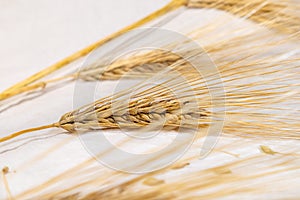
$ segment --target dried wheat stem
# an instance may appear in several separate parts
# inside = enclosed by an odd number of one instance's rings
[[[73,73],[75,74],[66,75],[61,77],[48,80],[40,82],[26,86],[20,88],[15,90],[13,90],[6,92],[2,92],[0,95],[0,101],[16,95],[27,92],[39,89],[43,89],[44,88],[49,84],[54,82],[58,82],[64,80],[64,81],[68,80],[71,81],[76,79],[78,75],[77,73]]]
[[[24,134],[32,132],[41,130],[50,128],[59,127],[59,124],[55,123],[51,124],[38,127],[28,129],[20,131],[4,137],[0,138],[0,143],[10,140],[21,135],[25,135]]]

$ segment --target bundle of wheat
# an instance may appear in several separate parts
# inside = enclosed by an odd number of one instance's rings
[[[296,15],[292,11],[292,4],[288,2],[266,1],[259,0],[250,2],[242,1],[192,1],[187,2],[183,1],[173,1],[174,8],[184,4],[189,7],[217,8],[286,32],[282,34],[259,26],[255,28],[236,28],[237,33],[226,37],[226,31],[213,35],[206,35],[212,30],[217,28],[223,20],[208,24],[187,34],[194,40],[164,41],[158,44],[164,48],[132,53],[108,62],[104,56],[97,57],[96,61],[87,65],[80,71],[62,78],[79,79],[89,81],[125,79],[145,79],[139,84],[76,109],[63,115],[58,122],[44,126],[25,130],[0,138],[1,144],[6,145],[16,137],[29,132],[50,128],[61,128],[72,134],[77,133],[84,143],[92,144],[86,148],[95,150],[93,157],[65,171],[61,171],[39,185],[13,195],[6,179],[11,170],[7,167],[3,168],[2,173],[5,187],[9,197],[19,199],[158,199],[207,199],[252,197],[256,199],[265,198],[297,198],[300,192],[294,191],[299,181],[294,177],[299,177],[299,149],[298,145],[300,125],[298,121],[299,116],[300,84],[298,80],[300,70],[299,49],[296,39],[299,25]],[[134,150],[134,138],[130,137],[124,140],[119,132],[115,135],[118,139],[115,146],[107,146],[100,141],[96,149],[92,146],[100,133],[94,130],[121,130],[137,136],[153,131],[164,130],[165,139],[159,138],[155,145],[145,146],[142,153],[155,151],[170,141],[174,143],[170,148],[139,160],[115,156],[115,148],[130,145]],[[63,151],[67,141],[62,141],[34,158],[30,165],[43,157],[48,157],[54,150]],[[220,141],[209,156],[210,162],[205,163],[198,159],[198,150],[208,148],[206,152],[213,148],[218,137]],[[94,159],[104,160],[108,157],[112,158],[120,171],[98,166]],[[136,42],[130,38],[120,47],[104,53],[120,54]],[[206,52],[191,45],[195,41],[207,40],[214,41],[203,45]],[[21,88],[26,91],[43,86],[48,82],[42,82]],[[183,156],[179,161],[165,165],[164,161],[175,157],[178,153]],[[147,34],[151,38],[152,31],[145,31],[143,36],[147,42]],[[146,172],[142,174],[127,174],[126,170],[131,171]],[[178,133],[179,140],[171,140],[174,133]],[[182,153],[188,145],[190,149],[186,154]],[[268,147],[268,142],[275,145],[275,149]],[[6,153],[10,150],[5,149],[0,154]],[[274,184],[279,189],[274,191]],[[211,59],[207,59],[206,51]],[[276,12],[276,17],[270,18]],[[67,139],[74,138],[68,135]]]

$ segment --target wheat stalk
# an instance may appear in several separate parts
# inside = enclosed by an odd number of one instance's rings
[[[139,26],[180,7],[185,6],[189,8],[213,8],[223,10],[234,14],[244,18],[248,18],[258,23],[264,24],[270,27],[278,30],[284,32],[297,34],[300,29],[299,16],[297,12],[298,5],[291,1],[280,1],[274,0],[270,1],[266,0],[244,1],[229,0],[223,1],[215,1],[209,0],[205,1],[191,0],[173,0],[170,4],[152,14],[136,23],[130,26],[125,28],[118,32],[78,52],[57,63],[25,80],[2,92],[0,96],[0,101],[16,95],[22,93],[40,88],[44,88],[49,83],[53,80],[37,83],[31,86],[30,84],[47,75],[61,68],[92,51],[96,48],[124,33],[127,31]],[[106,72],[107,78],[105,79],[115,79],[120,76],[116,74],[117,70],[112,73]],[[79,77],[76,74],[71,75],[73,81],[74,80]],[[69,75],[58,79],[70,78]],[[121,69],[121,71],[127,71],[126,67],[125,69]]]
[[[66,114],[62,116],[59,122],[49,126],[59,127],[71,132],[76,132],[76,129],[85,131],[103,128],[116,128],[120,127],[129,128],[137,128],[157,122],[160,126],[162,119],[166,119],[164,126],[177,128],[181,126],[187,128],[214,123],[210,118],[220,114],[211,112],[211,107],[216,107],[222,110],[226,108],[228,118],[225,119],[225,123],[224,132],[232,134],[236,131],[232,128],[237,126],[239,131],[242,130],[249,135],[257,135],[260,128],[264,128],[263,136],[274,136],[274,131],[281,137],[292,137],[298,139],[297,130],[300,126],[292,120],[298,116],[298,112],[287,114],[286,118],[281,116],[281,112],[290,110],[281,106],[288,104],[296,104],[299,97],[299,83],[293,82],[299,73],[299,59],[273,62],[271,57],[249,60],[248,54],[245,58],[241,57],[234,62],[230,62],[218,68],[218,72],[213,71],[209,73],[203,78],[197,74],[194,68],[184,60],[180,60],[161,73],[159,73],[148,81],[159,81],[158,85],[154,87],[146,87],[147,83],[102,99]],[[212,81],[211,87],[218,87],[218,81],[215,73],[220,73],[223,80],[224,86],[226,93],[226,103],[219,105],[213,103],[206,85]],[[1,139],[2,142],[24,133],[28,131],[23,131]],[[249,78],[256,73],[264,80],[259,81]],[[130,102],[125,98],[134,91],[140,91],[130,97]],[[180,95],[175,97],[173,93],[176,90]],[[222,100],[223,96],[218,93],[218,100]],[[187,83],[182,82],[183,76]],[[191,55],[196,52],[190,51]],[[171,75],[166,78],[165,74]],[[277,77],[278,73],[282,76]],[[192,102],[192,106],[188,105]],[[227,131],[225,127],[229,127]]]
[[[145,69],[145,64],[150,67],[151,75],[166,69],[165,74],[170,74],[174,69],[179,75],[172,76],[163,83],[175,91],[182,91],[181,97],[186,99],[182,102],[171,95],[171,91],[164,91],[162,87],[146,88],[126,106],[123,102],[122,95],[130,93],[130,89],[114,96],[101,99],[92,104],[64,115],[59,122],[49,126],[60,127],[70,132],[75,132],[76,126],[87,130],[100,128],[116,128],[120,126],[129,128],[145,126],[167,117],[167,122],[164,126],[175,127],[183,126],[182,120],[191,119],[185,126],[195,126],[195,122],[203,125],[208,123],[210,117],[217,114],[209,111],[212,106],[208,91],[204,86],[206,82],[215,81],[215,72],[202,79],[199,75],[183,58],[171,52],[166,53],[158,50],[124,59],[118,60],[107,67],[110,78],[112,72],[117,71],[117,78],[133,72],[136,77],[144,73],[137,73]],[[253,109],[262,109],[270,111],[279,109],[280,105],[272,109],[272,106],[288,100],[297,99],[298,92],[294,89],[294,93],[289,92],[290,88],[297,88],[299,83],[289,83],[297,74],[298,59],[293,60],[273,61],[273,55],[278,57],[286,53],[278,53],[254,59],[253,56],[269,54],[278,49],[278,45],[285,45],[289,40],[276,41],[252,46],[253,50],[249,51],[249,41],[253,40],[250,34],[227,40],[208,49],[218,66],[218,71],[225,84],[227,100],[225,106],[232,109],[226,109],[232,119],[226,122],[232,127],[237,126],[252,134],[258,134],[256,129],[263,127],[270,131],[263,134],[271,137],[275,131],[281,135],[298,138],[292,131],[284,132],[290,126],[296,128],[294,124],[281,123],[281,127],[273,127],[272,114],[257,112]],[[106,72],[96,64],[83,70],[77,75],[89,80],[97,80],[107,76]],[[196,98],[196,104],[201,104],[201,107],[192,107],[190,112],[184,113],[179,112],[187,102],[193,102],[188,98]],[[181,77],[185,77],[188,81],[188,85],[193,87],[194,96],[187,94],[192,90],[185,90],[181,83]],[[185,56],[195,56],[199,51],[182,47],[180,51]],[[258,74],[266,80],[240,84],[245,80],[249,81],[252,74]],[[33,130],[29,129],[1,139],[0,141],[4,141]],[[244,120],[240,122],[232,120],[244,116],[250,119],[255,119],[257,123]],[[111,107],[113,103],[120,104],[118,112],[113,113]],[[155,75],[155,81],[165,79],[164,75]],[[188,45],[187,41],[184,41],[173,47]],[[281,73],[288,73],[287,76],[275,77]],[[240,44],[246,43],[245,52]],[[274,102],[267,101],[270,97]],[[265,123],[259,122],[258,117]],[[227,132],[234,132],[232,128]],[[287,67],[281,68],[284,63]],[[259,33],[254,38],[260,37]],[[264,89],[258,88],[265,85]],[[295,70],[297,73],[290,73]],[[273,85],[274,81],[278,85]],[[119,69],[127,69],[123,71]]]

